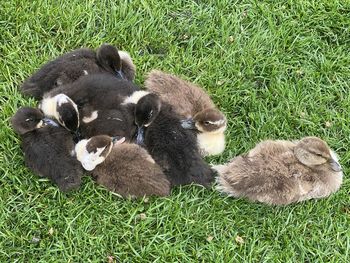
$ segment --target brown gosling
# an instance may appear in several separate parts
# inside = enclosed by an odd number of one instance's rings
[[[75,149],[77,158],[85,169],[91,172],[92,177],[96,180],[96,182],[111,191],[121,195],[121,196],[135,198],[145,196],[168,196],[170,193],[170,183],[162,171],[160,167],[153,159],[145,149],[135,144],[125,143],[121,144],[125,138],[119,139],[115,143],[113,138],[105,135],[99,135],[81,141],[77,144]]]
[[[343,175],[342,170],[336,155],[328,146],[324,141],[316,137],[306,137],[298,141],[268,140],[260,143],[247,154],[236,157],[225,165],[219,165],[214,167],[219,173],[217,180],[217,190],[233,197],[244,197],[252,201],[256,201],[273,205],[285,205],[315,198],[324,198],[337,191],[341,185]]]
[[[196,85],[171,74],[156,70],[154,70],[149,73],[145,82],[145,87],[150,91],[158,95],[161,99],[163,101],[169,104],[173,107],[174,111],[184,118],[182,127],[189,129],[194,129],[197,134],[197,139],[202,155],[216,155],[222,153],[225,148],[225,137],[224,133],[226,129],[226,119],[223,113],[217,109],[207,93],[203,89]]]

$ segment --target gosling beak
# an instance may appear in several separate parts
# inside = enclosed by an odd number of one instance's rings
[[[74,132],[73,133],[73,141],[76,143],[78,143],[82,138],[81,134],[79,129]]]
[[[48,125],[56,127],[60,126],[56,123],[56,122],[49,118],[43,118],[42,120],[44,124],[44,125]]]
[[[117,77],[123,79],[125,79],[124,75],[121,70],[117,70],[116,73]]]
[[[331,165],[331,169],[336,172],[341,172],[342,170],[341,166],[340,165],[337,161],[333,160],[332,160],[330,164]]]
[[[181,126],[185,129],[196,129],[194,120],[192,118],[188,118],[190,119],[181,120]]]
[[[136,141],[137,144],[139,145],[143,144],[144,140],[144,133],[145,131],[143,126],[139,127],[138,126]]]
[[[112,138],[113,145],[123,144],[121,143],[125,142],[125,137],[117,136],[113,137]]]

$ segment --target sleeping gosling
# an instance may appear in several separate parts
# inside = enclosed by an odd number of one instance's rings
[[[161,99],[161,100],[170,104],[177,113],[184,118],[182,124],[184,128],[196,130],[197,138],[201,153],[204,156],[221,154],[225,148],[225,137],[224,133],[226,129],[226,119],[223,113],[217,109],[207,93],[202,89],[194,84],[184,80],[171,74],[168,74],[158,70],[154,70],[149,73],[145,82],[145,87],[150,91],[158,95]]]
[[[44,99],[39,103],[38,108],[41,109],[45,116],[49,117],[54,118],[60,123],[60,125],[73,132],[75,132],[79,127],[79,123],[80,121],[78,108],[74,101],[66,95],[61,93],[49,98]]]
[[[53,120],[45,118],[43,113],[38,109],[27,107],[21,107],[11,119],[12,126],[16,133],[20,135],[21,139],[21,145],[24,155],[25,163],[33,172],[39,176],[48,178],[58,186],[60,190],[64,192],[78,188],[81,183],[81,179],[83,172],[80,163],[76,160],[74,149],[75,145],[71,133]]]
[[[185,185],[193,183],[199,184],[209,188],[214,180],[214,172],[202,158],[199,151],[195,135],[190,131],[181,127],[180,118],[172,109],[170,105],[161,101],[159,97],[155,94],[143,91],[137,91],[126,99],[123,104],[125,106],[136,103],[134,111],[135,121],[137,128],[136,142],[145,147],[156,162],[160,166],[170,182],[172,186]]]
[[[50,61],[43,65],[32,75],[25,80],[21,87],[22,94],[35,97],[37,99],[41,99],[44,95],[46,93],[56,88],[73,82],[86,75],[91,75],[99,73],[107,73],[119,79],[125,79],[129,81],[134,81],[136,69],[129,54],[124,51],[118,51],[118,49],[111,45],[107,44],[103,44],[96,51],[86,48],[77,49],[62,55],[51,61]]]
[[[315,198],[321,198],[326,197],[338,190],[342,182],[343,173],[336,155],[328,146],[324,141],[316,137],[306,137],[298,141],[285,141],[279,140],[275,141],[269,140],[260,143],[247,154],[236,157],[225,165],[219,165],[214,167],[219,173],[217,189],[222,192],[234,197],[245,197],[252,201],[257,201],[268,204],[275,205],[285,205]]]
[[[81,162],[83,166],[86,170],[91,171],[92,176],[97,183],[105,187],[109,190],[125,197],[160,196],[166,196],[170,194],[170,183],[160,168],[146,150],[135,144],[123,143],[124,138],[117,140],[113,143],[113,138],[104,135],[101,135],[80,141],[76,146],[77,159]]]
[[[65,109],[67,114],[71,112],[73,117],[74,110],[78,109],[79,125],[79,135],[83,138],[89,138],[98,135],[120,136],[125,137],[129,141],[131,141],[136,131],[136,127],[134,123],[133,108],[133,106],[120,106],[124,99],[138,89],[136,85],[128,81],[115,78],[111,75],[103,74],[95,74],[82,77],[73,83],[62,86],[53,90],[45,95],[39,106],[45,114],[57,118],[59,114],[58,110],[60,105],[62,106],[66,105]],[[71,104],[70,108],[68,108],[69,105],[63,102],[70,100]]]

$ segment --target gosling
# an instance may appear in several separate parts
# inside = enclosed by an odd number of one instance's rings
[[[181,125],[185,128],[194,130],[196,133],[199,146],[202,156],[213,155],[217,155],[223,152],[225,148],[225,137],[224,133],[226,129],[226,119],[223,113],[217,109],[207,93],[202,89],[194,84],[184,80],[171,74],[168,74],[158,70],[154,70],[149,73],[145,82],[145,87],[150,91],[158,95],[161,99],[163,101],[169,104],[173,107],[174,111],[184,118]]]
[[[100,135],[80,141],[76,146],[77,159],[82,163],[82,165],[86,170],[91,171],[92,177],[101,185],[105,187],[109,190],[118,194],[124,197],[138,198],[144,196],[168,196],[170,193],[170,183],[160,168],[146,150],[135,144],[123,143],[124,138],[117,140],[105,135]]]
[[[77,80],[82,76],[100,73],[107,73],[120,79],[125,79],[129,81],[134,81],[136,69],[129,54],[124,51],[118,51],[114,46],[107,44],[103,44],[96,51],[86,48],[77,49],[62,55],[51,61],[45,64],[32,75],[25,80],[21,87],[22,94],[35,97],[37,99],[42,99],[44,94],[58,87],[75,82]]]
[[[80,164],[76,158],[74,150],[75,145],[71,134],[68,130],[61,126],[53,120],[45,118],[44,114],[38,109],[27,107],[21,107],[11,119],[12,126],[16,133],[20,135],[22,140],[21,144],[26,165],[35,173],[39,176],[48,178],[56,184],[60,190],[66,192],[78,188],[81,183],[81,179],[83,172]]]
[[[261,142],[247,154],[236,157],[227,164],[212,167],[217,170],[219,174],[217,181],[217,190],[234,197],[245,197],[252,201],[256,201],[272,205],[285,205],[315,198],[324,198],[337,191],[341,185],[343,176],[342,169],[335,154],[324,141],[316,137],[306,137],[298,141],[287,141],[279,140],[275,141],[269,140]]]
[[[210,187],[215,179],[214,172],[206,162],[204,161],[199,153],[195,135],[181,126],[179,117],[171,108],[168,104],[161,101],[157,95],[146,92],[140,95],[140,92],[135,92],[134,96],[129,97],[134,98],[132,103],[136,102],[134,113],[135,119],[135,124],[138,126],[136,140],[137,144],[143,145],[149,152],[154,159],[162,168],[171,183],[172,187],[180,185],[184,185],[194,183],[201,185],[205,187]]]

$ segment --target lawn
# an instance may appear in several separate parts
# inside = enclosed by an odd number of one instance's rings
[[[350,160],[350,117],[350,0],[250,1],[182,1],[178,0],[92,1],[8,1],[0,1],[0,122],[0,262],[349,262],[350,256]],[[18,88],[22,81],[32,73],[43,63],[67,51],[80,47],[96,47],[106,42],[130,52],[137,67],[136,83],[142,86],[146,73],[155,68],[174,73],[200,85],[205,89],[228,118],[227,147],[223,155],[206,159],[213,164],[226,162],[234,156],[246,152],[262,139],[294,139],[310,135],[323,137],[338,154],[346,176],[341,190],[324,200],[314,200],[284,207],[275,207],[222,196],[213,189],[207,190],[197,186],[188,186],[174,189],[169,198],[151,198],[134,201],[122,199],[95,184],[86,176],[80,190],[67,194],[62,193],[47,180],[41,179],[25,168],[18,138],[9,126],[9,119],[20,106],[37,104],[34,100],[21,95]]]

